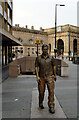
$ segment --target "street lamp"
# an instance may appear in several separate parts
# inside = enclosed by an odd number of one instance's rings
[[[54,50],[55,54],[55,58],[56,58],[56,54],[57,50],[56,45],[56,30],[57,18],[57,6],[66,6],[62,4],[56,4],[55,7],[55,49]]]
[[[69,62],[70,60],[70,24],[69,26]]]

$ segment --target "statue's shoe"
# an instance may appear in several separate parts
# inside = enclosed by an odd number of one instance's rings
[[[55,111],[54,107],[50,107],[49,110],[50,113],[54,114],[55,112]]]
[[[39,105],[40,110],[41,109],[44,109],[44,106],[43,105]]]

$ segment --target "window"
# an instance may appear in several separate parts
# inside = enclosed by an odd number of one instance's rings
[[[40,48],[38,51],[39,55],[40,53]]]
[[[10,26],[8,24],[8,32],[10,32]]]
[[[60,27],[57,27],[57,32],[61,32],[62,28],[62,26],[58,26]]]
[[[3,55],[2,60],[2,64],[5,65],[5,47],[3,45],[2,50],[2,57]]]
[[[23,52],[23,48],[21,46],[20,51],[22,54]]]
[[[4,3],[4,11],[5,9],[5,1]]]
[[[2,65],[2,46],[0,46],[0,65]]]
[[[6,29],[6,21],[4,19],[4,29]]]
[[[28,56],[30,56],[30,48],[28,48]]]
[[[22,38],[19,37],[18,39],[21,43],[23,41]]]
[[[8,7],[8,18],[10,18],[10,9]]]
[[[43,44],[43,40],[41,40],[40,43]]]
[[[15,47],[15,51],[17,54],[18,51],[18,47]]]
[[[33,43],[33,40],[31,39],[30,38],[29,42],[32,46]]]
[[[24,48],[21,47],[20,49],[22,50]]]
[[[2,17],[0,15],[0,27],[2,27]]]
[[[32,54],[34,54],[34,48],[32,48]]]

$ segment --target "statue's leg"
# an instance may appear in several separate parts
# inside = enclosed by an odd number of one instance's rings
[[[39,106],[42,106],[43,104],[44,97],[45,87],[45,80],[42,78],[40,78],[40,82],[38,84],[39,96]]]
[[[54,86],[55,88],[54,82],[54,78],[52,78],[50,77],[47,81],[48,93],[49,93],[48,96],[48,104],[49,108],[52,107],[54,107],[55,106],[54,101]]]

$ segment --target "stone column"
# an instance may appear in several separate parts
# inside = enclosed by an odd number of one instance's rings
[[[79,58],[79,40],[77,40],[77,55]]]
[[[7,46],[5,46],[5,65],[7,65]]]

